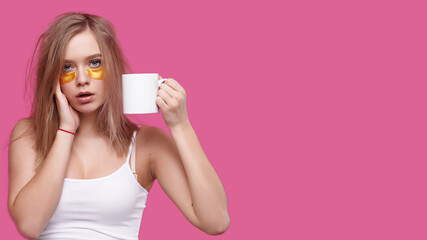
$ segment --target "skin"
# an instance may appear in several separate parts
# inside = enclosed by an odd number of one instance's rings
[[[86,179],[103,177],[115,171],[126,161],[125,157],[114,157],[118,154],[108,146],[108,139],[96,132],[97,112],[104,101],[105,84],[103,80],[91,79],[87,74],[87,68],[96,68],[96,64],[86,57],[101,52],[92,31],[87,30],[73,37],[67,45],[64,58],[71,61],[65,68],[76,72],[76,78],[67,84],[56,84],[55,92],[60,118],[60,128],[74,132],[78,129],[76,136],[58,130],[53,145],[38,172],[34,172],[35,149],[29,146],[34,146],[35,140],[31,123],[24,119],[17,124],[12,132],[11,140],[30,129],[29,134],[10,144],[9,151],[9,211],[21,234],[29,238],[36,238],[47,224],[55,211],[61,195],[64,178],[73,178]],[[168,78],[160,87],[156,101],[162,113],[163,118],[171,133],[172,137],[161,129],[148,126],[141,127],[138,131],[136,139],[136,168],[139,184],[149,191],[156,179],[165,192],[187,219],[195,226],[205,232],[213,235],[223,233],[229,226],[226,195],[219,178],[203,151],[189,120],[186,105],[186,93],[183,87],[172,78]],[[79,103],[75,96],[81,91],[89,91],[95,93],[93,101],[85,104]]]

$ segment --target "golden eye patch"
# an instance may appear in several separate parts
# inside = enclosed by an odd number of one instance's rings
[[[104,74],[102,68],[97,68],[99,69],[87,69],[87,73],[90,78],[100,80],[104,79]],[[60,82],[61,84],[65,84],[70,82],[74,80],[76,76],[76,72],[66,72],[61,74]]]
[[[92,78],[92,79],[96,79],[100,80],[104,79],[104,74],[102,68],[97,68],[99,69],[87,69],[88,76]]]
[[[65,84],[74,80],[76,76],[76,72],[66,72],[61,75],[60,82],[61,84]]]

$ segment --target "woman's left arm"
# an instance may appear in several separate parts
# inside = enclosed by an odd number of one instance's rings
[[[173,79],[169,78],[161,85],[156,101],[162,111],[163,117],[173,137],[173,140],[163,134],[163,144],[161,156],[156,162],[154,169],[155,176],[166,193],[172,200],[191,223],[203,231],[209,234],[220,234],[226,231],[230,222],[227,209],[227,201],[225,192],[220,180],[214,169],[207,158],[189,121],[186,106],[186,95],[185,91],[179,83]]]

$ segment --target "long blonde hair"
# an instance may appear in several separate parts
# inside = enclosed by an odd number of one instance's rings
[[[119,157],[126,154],[131,140],[133,131],[137,129],[136,125],[126,118],[122,111],[122,92],[121,75],[129,68],[124,58],[121,50],[112,24],[105,19],[95,15],[80,13],[65,13],[55,18],[49,25],[47,29],[38,39],[29,68],[30,73],[28,78],[30,81],[34,78],[31,72],[35,72],[35,92],[34,90],[32,110],[30,118],[33,124],[36,137],[36,148],[37,154],[36,169],[38,169],[41,163],[47,155],[53,143],[59,124],[59,116],[54,96],[54,87],[57,83],[61,72],[64,58],[65,48],[69,41],[72,37],[88,28],[95,34],[98,43],[101,51],[101,61],[103,65],[104,73],[104,80],[106,84],[106,99],[104,103],[100,108],[98,118],[97,131],[110,138],[110,143],[115,149]],[[36,58],[37,63],[32,71],[33,62]]]

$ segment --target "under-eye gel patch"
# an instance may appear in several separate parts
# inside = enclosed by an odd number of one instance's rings
[[[61,75],[60,82],[61,84],[65,84],[74,80],[76,76],[76,72],[66,72]]]
[[[88,76],[92,78],[92,79],[96,79],[100,80],[104,79],[104,75],[103,70],[102,68],[97,68],[99,69],[87,69]]]

